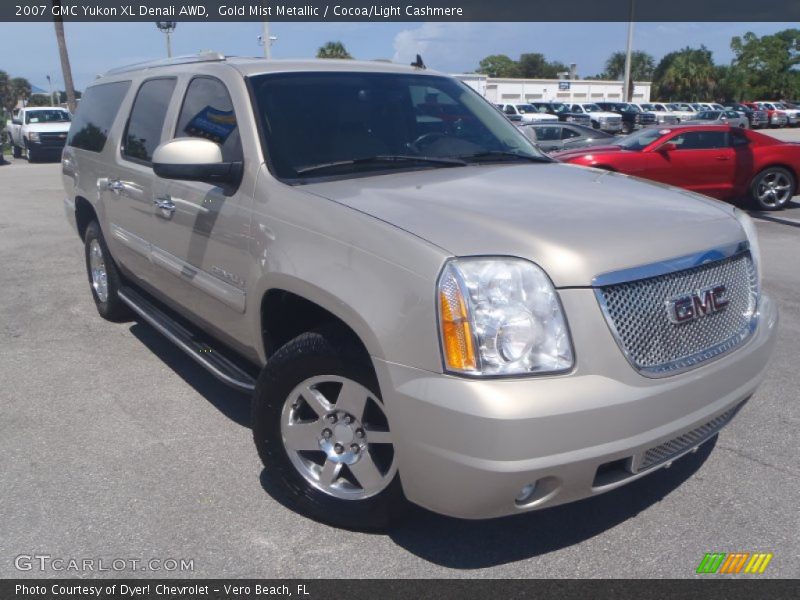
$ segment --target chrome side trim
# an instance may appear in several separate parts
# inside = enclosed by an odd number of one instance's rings
[[[653,263],[601,274],[596,276],[592,281],[592,287],[597,288],[640,280],[685,270],[711,262],[722,260],[749,251],[749,244],[746,240],[738,243],[714,248],[701,252]]]
[[[186,262],[115,224],[111,223],[112,236],[128,248],[147,258],[153,264],[162,268],[175,276],[180,278],[224,304],[242,314],[246,311],[246,292],[216,277],[194,267]]]
[[[142,298],[133,290],[125,288],[118,292],[118,297],[139,316],[222,382],[242,391],[251,392],[255,389],[255,380],[228,359],[215,352],[209,347],[193,339],[191,333]]]

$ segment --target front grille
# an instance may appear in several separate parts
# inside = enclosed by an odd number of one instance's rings
[[[655,114],[651,113],[642,113],[638,115],[640,123],[646,124],[650,124],[655,123],[657,119]]]
[[[67,133],[39,133],[40,144],[48,146],[64,146],[66,141]]]
[[[663,115],[660,122],[663,124],[669,124],[667,125],[677,124],[679,121],[678,117],[674,115]]]
[[[635,474],[667,461],[701,444],[710,438],[731,421],[742,405],[740,404],[719,415],[710,421],[680,436],[645,451],[637,465],[634,461],[632,470]]]
[[[732,256],[683,270],[646,278],[598,287],[596,293],[610,327],[629,362],[644,375],[651,377],[663,377],[693,368],[731,351],[747,339],[754,329],[758,294],[756,270],[748,250]],[[718,285],[725,285],[728,304],[721,310],[678,324],[670,320],[669,304],[673,299],[695,294]]]

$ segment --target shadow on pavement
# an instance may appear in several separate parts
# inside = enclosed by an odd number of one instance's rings
[[[250,427],[250,396],[238,391],[220,382],[170,341],[148,325],[136,322],[130,325],[130,332],[155,355],[224,415],[231,420],[244,427]]]

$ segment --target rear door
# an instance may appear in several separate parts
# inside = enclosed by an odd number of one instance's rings
[[[113,240],[112,253],[139,278],[152,282],[152,270],[150,262],[150,247],[153,231],[152,184],[154,175],[152,169],[152,153],[161,142],[165,119],[176,84],[175,77],[159,77],[145,80],[139,86],[123,131],[120,145],[113,150],[113,157],[103,168],[103,177],[97,184],[101,191],[109,230],[105,234]]]
[[[669,151],[661,151],[657,149],[648,153],[646,177],[718,198],[723,198],[729,195],[734,184],[736,164],[734,150],[729,146],[728,133],[724,128],[684,131],[669,138],[666,142],[675,144],[677,149]]]

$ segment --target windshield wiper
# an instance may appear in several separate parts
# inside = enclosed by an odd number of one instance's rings
[[[296,170],[297,175],[301,175],[337,167],[359,165],[366,165],[380,163],[405,163],[412,162],[433,164],[450,167],[457,166],[465,166],[467,163],[460,158],[434,157],[406,155],[376,155],[378,156],[345,160],[319,164],[301,168]]]
[[[462,155],[458,157],[465,160],[498,159],[502,160],[507,159],[521,159],[533,162],[542,162],[546,163],[553,162],[552,159],[545,157],[534,156],[511,151],[487,151],[469,155]]]

